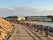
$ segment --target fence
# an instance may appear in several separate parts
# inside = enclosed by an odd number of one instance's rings
[[[41,34],[44,33],[45,33],[45,37],[49,37],[47,36],[49,35],[53,37],[53,28],[49,27],[50,26],[45,26],[37,24],[27,23],[22,22],[19,24],[22,24],[31,28],[32,29],[33,27],[35,31],[36,28],[36,32],[39,32],[39,30]]]

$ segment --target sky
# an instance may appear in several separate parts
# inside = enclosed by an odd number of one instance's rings
[[[53,0],[0,0],[0,8],[7,8],[20,7],[30,7],[40,9],[52,9],[53,11]]]

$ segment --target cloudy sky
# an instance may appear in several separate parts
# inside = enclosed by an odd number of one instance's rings
[[[19,14],[20,15],[21,13],[19,11],[20,10],[22,12],[24,11],[24,13],[26,13],[27,15],[28,11],[26,11],[27,10],[31,8],[33,8],[33,9],[29,10],[29,15],[32,15],[33,12],[33,15],[34,15],[34,13],[37,13],[36,9],[43,9],[43,10],[53,10],[53,0],[0,0],[0,17],[1,15],[11,15],[12,13],[14,13],[14,15],[16,15],[16,13],[19,13],[17,15]],[[52,15],[53,12],[51,13],[51,11],[49,11],[49,14],[47,13],[48,11],[47,12],[46,11],[44,13],[41,10],[40,15],[44,15],[44,14],[47,15],[47,14],[50,15],[51,14]],[[28,7],[27,9],[25,9],[25,11],[23,9],[22,7],[25,7],[25,8]],[[38,10],[38,13],[39,13],[40,10]],[[20,7],[20,9],[19,10],[17,10]],[[34,11],[33,11],[34,8]],[[10,10],[10,9],[12,9]],[[16,9],[14,10],[14,9]],[[6,13],[4,14],[4,13]],[[16,8],[17,8],[17,9]],[[21,10],[22,10],[22,11]],[[17,12],[18,11],[18,12]],[[26,12],[25,11],[26,11]],[[32,11],[32,12],[31,12]],[[34,11],[35,11],[35,12]],[[20,14],[19,14],[20,13]],[[31,14],[30,13],[31,13]],[[43,14],[42,13],[43,13]],[[35,14],[36,15],[36,14]],[[38,14],[37,15],[38,15]]]

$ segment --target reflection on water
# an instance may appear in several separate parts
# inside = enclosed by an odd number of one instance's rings
[[[48,23],[50,22],[46,23],[44,22],[40,24],[39,22],[39,25],[48,26],[53,28],[53,23]]]

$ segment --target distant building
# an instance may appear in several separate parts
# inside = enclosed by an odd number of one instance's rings
[[[18,21],[25,20],[25,17],[21,16],[18,16]]]
[[[31,16],[27,17],[27,20],[31,20],[42,21],[53,21],[51,19],[46,16]]]

